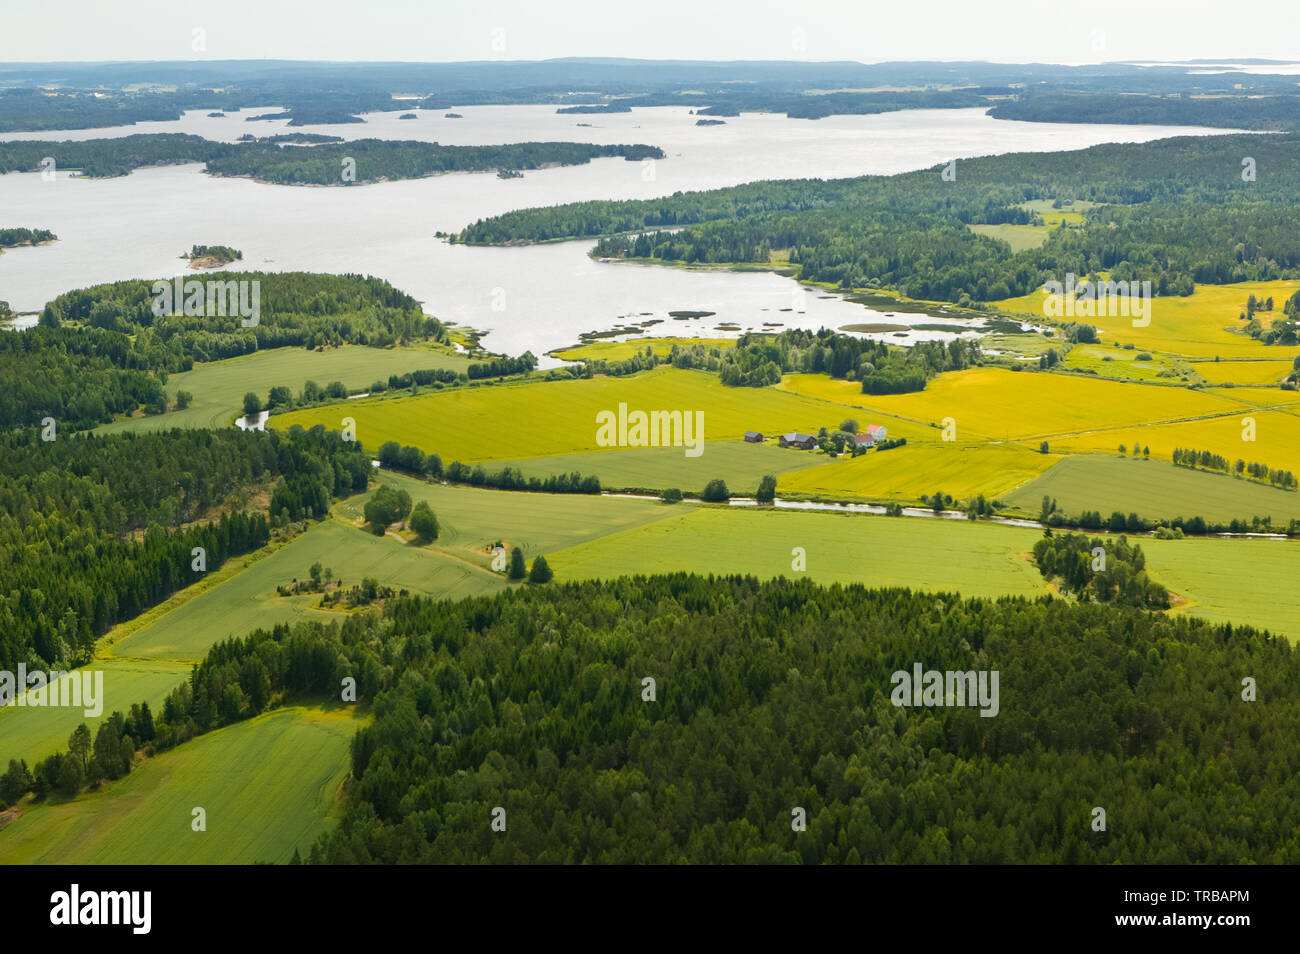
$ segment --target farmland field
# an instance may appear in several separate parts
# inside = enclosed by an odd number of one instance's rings
[[[1232,360],[1228,361],[1197,361],[1190,366],[1212,385],[1231,383],[1238,385],[1272,385],[1284,379],[1293,369],[1293,360]]]
[[[336,379],[352,390],[365,388],[378,379],[386,381],[390,374],[404,374],[418,369],[441,368],[462,371],[469,365],[469,359],[437,349],[408,347],[383,349],[351,345],[321,350],[287,347],[258,352],[250,355],[196,365],[193,370],[169,376],[166,393],[173,402],[177,391],[188,390],[194,397],[189,408],[160,415],[123,418],[100,428],[101,432],[128,430],[154,430],[173,427],[226,427],[241,412],[243,395],[251,390],[264,400],[272,386],[287,386],[296,397],[307,380],[314,380],[323,387]]]
[[[602,450],[596,442],[596,413],[616,410],[624,402],[629,409],[703,411],[705,441],[735,440],[751,429],[767,434],[837,425],[846,415],[832,404],[771,389],[725,388],[715,374],[662,367],[629,377],[509,384],[458,389],[383,400],[369,399],[276,415],[269,421],[273,428],[322,425],[339,431],[344,415],[356,419],[356,438],[372,450],[390,439],[441,455],[443,461],[503,461],[528,456],[552,456]]]
[[[427,547],[407,546],[409,551],[437,557],[481,569],[483,582],[490,587],[504,585],[504,579],[490,571],[489,545],[499,540],[511,546],[519,546],[530,557],[664,518],[672,513],[672,508],[657,501],[582,495],[513,492],[434,484],[384,472],[379,479],[409,492],[413,502],[427,501],[439,519],[439,538]],[[361,521],[366,497],[357,495],[336,506],[336,514],[344,520]],[[363,531],[347,528],[350,532],[388,548],[403,548],[397,541],[372,537]]]
[[[83,708],[45,707],[36,708],[11,706],[0,709],[0,758],[6,766],[9,758],[26,759],[30,765],[56,751],[67,749],[69,737],[79,724],[85,722],[93,736],[99,723],[115,710],[126,712],[132,704],[147,701],[152,708],[160,708],[168,693],[189,677],[189,663],[154,660],[105,659],[93,661],[87,668],[92,672],[103,672],[104,704],[100,716],[86,716]]]
[[[1003,224],[991,225],[973,224],[967,226],[972,232],[1005,241],[1009,244],[1013,253],[1039,247],[1045,243],[1050,235],[1051,229],[1046,225],[1040,226],[1017,224]]]
[[[1027,555],[1040,531],[937,519],[872,517],[857,515],[764,510],[742,507],[692,507],[669,519],[583,544],[547,557],[558,579],[598,578],[683,571],[707,574],[750,574],[761,578],[802,575],[792,569],[792,548],[805,548],[808,576],[823,583],[859,583],[870,586],[905,586],[928,590],[959,591],[966,596],[1039,595],[1048,589]]]
[[[1115,455],[1079,455],[1066,457],[1041,476],[1008,495],[1005,502],[1031,516],[1038,516],[1043,495],[1055,498],[1063,512],[1076,516],[1084,510],[1095,510],[1107,516],[1113,511],[1134,512],[1147,519],[1201,516],[1209,521],[1227,523],[1235,519],[1269,515],[1277,527],[1284,527],[1289,520],[1300,519],[1300,494],[1222,474],[1175,466],[1164,461],[1121,458]]]
[[[1072,346],[1062,362],[1064,368],[1090,371],[1101,377],[1149,383],[1177,385],[1196,382],[1192,372],[1200,367],[1171,356],[1092,344],[1077,344]],[[1146,356],[1146,360],[1138,360],[1138,356]]]
[[[1198,284],[1193,294],[1185,298],[1172,296],[1156,297],[1151,300],[1150,324],[1145,327],[1132,327],[1133,318],[1124,316],[1083,318],[1076,319],[1097,326],[1104,344],[1133,342],[1139,350],[1161,351],[1193,357],[1293,359],[1300,351],[1297,347],[1265,346],[1239,331],[1244,324],[1239,318],[1251,293],[1260,298],[1274,297],[1276,303],[1282,303],[1300,288],[1299,280],[1216,285]],[[1039,289],[1023,296],[989,303],[992,310],[1042,317],[1046,293]]]
[[[500,466],[510,465],[519,469],[527,476],[577,472],[597,475],[606,489],[630,487],[660,489],[675,487],[688,491],[699,491],[712,478],[723,478],[733,493],[750,495],[764,474],[780,475],[824,465],[827,459],[819,453],[779,447],[773,438],[761,444],[732,441],[710,442],[699,458],[686,458],[678,448],[633,448],[602,451],[598,453],[529,458],[500,462]]]
[[[778,494],[854,499],[914,501],[922,494],[947,493],[961,500],[981,493],[991,500],[1035,478],[1060,458],[1053,455],[1044,455],[1019,445],[1007,444],[932,441],[924,443],[910,441],[907,445],[883,451],[870,451],[858,458],[835,460],[782,477],[778,482]]]
[[[260,861],[287,863],[296,847],[303,855],[326,827],[348,769],[348,747],[359,722],[352,709],[321,709],[296,706],[277,710],[206,734],[136,766],[130,774],[98,792],[85,793],[72,800],[22,805],[19,816],[0,832],[0,864],[249,864]],[[192,809],[197,806],[206,811],[206,831],[192,831]]]
[[[1191,601],[1179,611],[1220,623],[1245,624],[1266,628],[1289,637],[1293,641],[1300,640],[1300,594],[1292,584],[1300,567],[1300,546],[1294,541],[1273,541],[1218,539],[1190,539],[1178,541],[1165,541],[1143,538],[1140,542],[1147,558],[1148,571],[1173,591]]]
[[[1042,595],[1049,591],[1029,555],[1042,530],[945,519],[905,518],[714,507],[686,509],[674,518],[602,538],[547,556],[558,579],[602,578],[677,571],[769,577],[802,575],[792,569],[792,548],[805,548],[807,576],[824,583],[860,583],[871,587],[900,586],[933,591],[956,591],[965,596]],[[1300,638],[1300,596],[1288,585],[1300,563],[1300,549],[1292,542],[1214,539],[1163,541],[1141,536],[1135,540],[1146,553],[1150,573],[1188,603],[1173,611],[1267,628],[1293,639]]]
[[[1052,437],[1050,445],[1053,452],[1102,452],[1115,453],[1120,442],[1130,446],[1137,440],[1150,447],[1152,457],[1169,461],[1174,447],[1210,450],[1232,460],[1261,461],[1273,468],[1287,469],[1300,474],[1300,417],[1286,411],[1261,411],[1239,404],[1235,413],[1202,420],[1095,431]],[[1254,421],[1254,441],[1244,439],[1248,427],[1247,419]],[[1241,394],[1245,389],[1233,389],[1225,394]]]

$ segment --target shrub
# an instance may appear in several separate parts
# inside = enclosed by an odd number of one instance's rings
[[[707,502],[723,502],[729,500],[731,494],[725,483],[722,479],[714,479],[709,482],[701,495],[703,500]]]

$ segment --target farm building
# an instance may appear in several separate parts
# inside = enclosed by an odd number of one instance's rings
[[[879,425],[868,425],[865,431],[859,433],[854,436],[855,446],[869,448],[873,447],[877,442],[884,441],[887,436],[887,428]]]
[[[782,435],[779,439],[779,445],[782,447],[796,447],[804,449],[812,449],[816,444],[816,440],[812,435],[796,432],[792,432]]]
[[[746,431],[744,435],[744,439],[746,442],[757,443],[761,443],[764,439],[761,433],[752,430],[750,431]]]

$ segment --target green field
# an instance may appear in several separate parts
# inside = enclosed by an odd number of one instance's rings
[[[1189,605],[1179,609],[1189,615],[1200,616],[1219,623],[1244,624],[1266,628],[1295,640],[1300,639],[1300,593],[1293,584],[1300,564],[1300,546],[1294,541],[1211,539],[1202,538],[1177,541],[1163,541],[1144,538],[1140,541],[1147,558],[1148,571],[1171,590],[1189,600]]]
[[[170,375],[165,386],[170,401],[174,401],[177,390],[188,390],[194,397],[189,408],[160,415],[120,419],[100,428],[101,433],[123,430],[152,430],[174,427],[226,427],[241,412],[243,395],[251,390],[265,401],[272,386],[287,386],[296,397],[308,379],[324,386],[338,379],[351,390],[366,388],[377,380],[421,369],[446,368],[461,372],[470,360],[443,350],[411,347],[383,349],[348,345],[319,351],[285,347],[215,362],[199,364],[191,371]]]
[[[1005,497],[1007,504],[1035,517],[1040,513],[1042,496],[1054,497],[1063,511],[1076,516],[1084,510],[1096,510],[1108,517],[1113,511],[1134,512],[1147,519],[1201,516],[1210,521],[1223,523],[1255,516],[1272,516],[1275,526],[1284,527],[1289,520],[1300,519],[1300,493],[1284,490],[1227,475],[1174,466],[1169,462],[1108,455],[1079,455],[1066,457],[1039,477]]]
[[[792,569],[792,548],[805,548],[807,575],[821,583],[860,583],[872,587],[899,586],[932,591],[955,590],[966,596],[1043,595],[1049,590],[1028,555],[1042,530],[950,520],[850,515],[685,505],[675,518],[602,538],[547,557],[559,580],[673,572],[756,575],[761,578],[800,575]],[[1216,620],[1268,628],[1293,639],[1300,638],[1300,597],[1290,585],[1300,560],[1295,543],[1248,540],[1200,539],[1161,542],[1144,536],[1138,541],[1148,556],[1148,570],[1186,602],[1175,610]]]
[[[754,445],[739,440],[710,442],[699,458],[686,458],[678,448],[633,448],[602,451],[594,453],[518,459],[494,464],[494,468],[509,465],[517,468],[527,476],[577,472],[598,475],[604,488],[647,488],[660,489],[675,487],[688,491],[699,491],[714,477],[723,479],[733,493],[751,496],[764,474],[779,475],[827,464],[825,455],[778,447],[774,439]]]
[[[170,691],[189,678],[190,664],[176,662],[111,659],[94,661],[87,668],[93,671],[103,671],[104,706],[100,717],[86,717],[82,708],[47,707],[37,708],[11,706],[0,709],[0,764],[7,765],[10,758],[23,758],[31,765],[56,751],[65,750],[70,736],[80,723],[85,722],[93,735],[99,722],[110,716],[115,709],[126,712],[133,703],[148,701],[152,710],[161,711],[162,702]]]
[[[1113,347],[1096,344],[1077,344],[1071,347],[1061,364],[1063,368],[1090,371],[1101,377],[1119,380],[1177,385],[1196,381],[1193,365],[1174,356]],[[1138,355],[1148,355],[1150,360],[1138,360]]]
[[[673,507],[656,501],[584,495],[510,492],[429,483],[383,472],[380,479],[406,490],[414,502],[427,501],[439,519],[439,538],[429,547],[421,548],[347,528],[352,533],[390,549],[411,551],[453,562],[475,572],[488,588],[506,585],[501,575],[490,572],[490,545],[498,541],[521,548],[527,558],[569,547],[674,515]],[[361,520],[366,497],[358,496],[338,504],[335,511],[342,520]],[[422,590],[452,597],[471,594],[436,587]]]
[[[204,735],[138,765],[127,777],[70,801],[20,804],[20,816],[0,830],[0,864],[249,864],[259,861],[286,863],[296,848],[304,855],[326,827],[348,770],[349,744],[359,723],[352,710],[293,707],[274,711]],[[206,811],[206,831],[196,832],[190,828],[195,806]]]
[[[937,519],[905,518],[682,505],[678,516],[547,556],[558,579],[678,572],[755,575],[761,578],[800,575],[792,569],[792,548],[804,547],[808,576],[822,583],[859,583],[871,586],[904,586],[927,590],[957,590],[968,596],[1039,595],[1048,591],[1034,565],[1026,557],[1041,532],[1035,530]]]
[[[974,233],[1006,241],[1010,246],[1013,254],[1030,249],[1037,248],[1044,244],[1050,236],[1051,228],[1046,225],[1040,226],[1016,224],[973,224],[966,226]]]

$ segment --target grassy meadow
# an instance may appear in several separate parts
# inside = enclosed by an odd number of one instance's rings
[[[245,864],[289,861],[295,848],[305,855],[334,814],[348,769],[349,744],[360,720],[352,708],[323,709],[297,706],[275,710],[201,736],[137,765],[128,776],[70,800],[19,803],[17,818],[0,829],[0,864]],[[191,826],[195,806],[206,810],[206,831],[193,831]]]
[[[805,548],[807,575],[820,582],[956,591],[968,596],[1039,595],[1048,591],[1028,555],[1040,531],[940,519],[902,518],[735,507],[681,505],[673,517],[547,556],[558,580],[676,572],[755,575],[761,578],[800,575],[792,569],[793,547]]]
[[[174,427],[226,427],[241,413],[244,394],[252,390],[264,401],[272,386],[287,386],[295,396],[309,379],[323,386],[339,380],[351,390],[367,388],[375,381],[421,369],[445,368],[461,372],[470,364],[468,359],[444,350],[424,347],[375,348],[347,345],[319,350],[289,347],[273,349],[215,362],[197,364],[191,371],[170,375],[165,388],[171,402],[179,390],[188,391],[194,396],[189,408],[160,415],[123,418],[101,427],[99,431],[152,430]]]
[[[1289,520],[1300,519],[1300,494],[1223,474],[1180,467],[1164,461],[1121,458],[1116,455],[1077,455],[1063,458],[1039,477],[1009,494],[1004,502],[1030,516],[1038,517],[1043,496],[1053,497],[1067,514],[1077,515],[1084,510],[1095,510],[1108,517],[1112,511],[1135,512],[1146,519],[1169,519],[1199,515],[1210,521],[1226,523],[1255,516],[1272,516],[1275,526],[1284,527]]]

